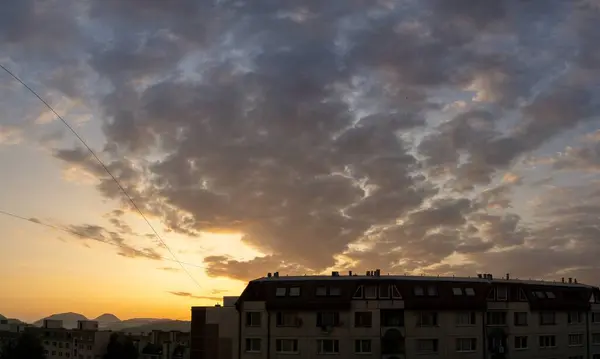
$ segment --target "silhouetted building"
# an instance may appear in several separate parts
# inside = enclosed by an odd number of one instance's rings
[[[283,358],[291,354],[296,358],[319,358],[323,355],[338,355],[342,358],[481,358],[492,359],[505,358],[528,359],[535,358],[600,359],[600,291],[598,287],[581,284],[572,279],[554,282],[510,279],[508,275],[498,280],[485,273],[472,278],[381,275],[378,269],[362,275],[341,275],[334,271],[331,276],[281,276],[277,273],[250,282],[233,307],[192,307],[192,359]]]
[[[106,352],[106,348],[110,338],[111,332],[107,331],[97,331],[98,323],[93,321],[78,321],[77,329],[67,329],[63,328],[62,321],[56,320],[45,319],[42,327],[27,327],[25,330],[38,336],[42,342],[47,359],[62,359],[66,358],[83,359],[100,359]]]
[[[152,332],[145,334],[129,335],[138,351],[140,359],[190,359],[190,333],[175,331],[167,331],[153,330]]]

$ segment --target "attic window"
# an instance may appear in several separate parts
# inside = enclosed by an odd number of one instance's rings
[[[376,299],[377,297],[377,287],[375,286],[367,286],[365,289],[365,298],[368,299]]]
[[[594,293],[592,293],[589,300],[590,303],[596,303],[596,297]]]
[[[341,295],[341,291],[340,287],[330,287],[329,290],[329,295],[332,296],[339,296]]]
[[[316,296],[327,296],[327,288],[324,286],[320,286],[316,288],[316,293],[315,291]]]
[[[465,288],[465,294],[468,296],[475,296],[475,292],[473,288]]]
[[[386,285],[388,284],[384,285],[380,285],[379,288],[379,298],[385,299],[386,298],[390,298],[390,285]]]
[[[552,292],[548,292],[550,291],[546,292],[546,294],[547,298],[552,299],[556,298],[555,294]]]
[[[520,290],[519,288],[519,292],[518,299],[521,301],[527,301],[527,297],[526,297],[525,293],[522,288]]]
[[[462,296],[463,294],[463,292],[461,288],[452,288],[453,294],[456,296]]]
[[[415,296],[422,296],[424,295],[424,291],[423,287],[418,286],[414,288],[414,292]]]
[[[300,296],[300,287],[291,287],[289,292],[289,296],[291,296],[295,297]]]
[[[353,296],[354,299],[362,299],[363,297],[363,286],[361,285],[362,286],[358,286]]]
[[[397,299],[402,299],[402,296],[399,291],[395,285],[392,285],[391,288],[391,292],[392,298]]]
[[[276,289],[276,296],[278,297],[282,297],[286,296],[287,288],[283,288],[281,287]]]
[[[438,295],[437,288],[434,286],[429,286],[427,289],[427,295],[430,296],[436,296]]]
[[[496,299],[499,301],[506,301],[508,297],[508,288],[504,286],[499,286],[496,290]]]
[[[542,299],[546,298],[546,296],[544,292],[538,291],[536,291],[532,293],[536,296],[535,297]]]
[[[496,300],[495,299],[495,290],[493,287],[489,292],[487,296],[487,300],[490,301]]]

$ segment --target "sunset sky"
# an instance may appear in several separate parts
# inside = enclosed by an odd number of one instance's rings
[[[187,320],[192,305],[213,305],[224,295],[237,295],[249,280],[277,270],[284,275],[381,268],[383,274],[476,275],[479,271],[522,278],[575,277],[590,284],[600,285],[600,43],[597,39],[600,4],[597,0],[554,1],[384,0],[273,1],[193,0],[5,0],[0,11],[0,63],[36,90],[89,144],[141,209],[174,255],[176,261],[104,170],[61,121],[10,75],[0,69],[0,212],[0,315],[32,321],[53,313],[71,311],[94,317],[108,311],[120,317],[166,317]]]

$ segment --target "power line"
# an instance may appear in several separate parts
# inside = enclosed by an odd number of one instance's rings
[[[107,241],[105,238],[92,236],[75,231],[67,228],[45,223],[33,218],[29,218],[12,213],[6,211],[0,210],[0,215],[6,216],[25,221],[52,229],[64,232],[83,238],[88,238],[106,244],[125,249],[130,251],[132,250],[136,253],[151,259],[148,254],[140,250],[121,243]],[[175,262],[181,263],[186,265],[195,267],[199,268],[203,268],[202,266],[195,264],[188,263],[179,261],[176,261],[171,258],[163,256],[157,254],[155,257],[165,260]]]
[[[169,252],[173,258],[196,285],[201,289],[202,287],[199,283],[177,258],[173,251],[168,246],[152,225],[150,222],[121,184],[104,163],[100,159],[92,149],[85,141],[64,118],[55,111],[51,105],[47,102],[35,91],[18,77],[4,66],[0,63],[0,67],[28,90],[44,104],[77,138],[81,142],[94,158],[108,174],[117,185],[126,198],[145,221],[151,229],[156,237]]]

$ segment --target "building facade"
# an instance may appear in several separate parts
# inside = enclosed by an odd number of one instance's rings
[[[472,278],[417,277],[381,275],[377,269],[364,275],[341,275],[334,271],[331,276],[282,277],[277,273],[250,282],[232,308],[192,308],[192,359],[236,358],[275,359],[294,357],[301,358],[322,358],[328,355],[338,355],[344,358],[373,358],[396,359],[414,358],[557,359],[600,359],[600,291],[598,287],[581,284],[571,279],[554,282],[516,280],[507,276],[496,280],[488,273]],[[235,313],[235,317],[223,315],[217,323],[211,313]]]

